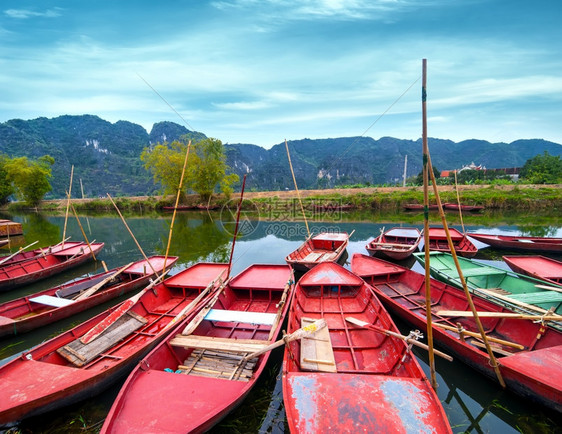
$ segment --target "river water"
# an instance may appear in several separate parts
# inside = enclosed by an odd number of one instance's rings
[[[560,416],[528,402],[506,391],[457,360],[451,363],[437,358],[436,363],[438,386],[437,392],[454,432],[493,433],[538,433],[559,432]],[[307,236],[304,221],[292,221],[291,215],[274,215],[270,213],[266,216],[242,213],[239,232],[233,255],[232,276],[254,263],[283,264],[285,256],[299,246]],[[233,212],[195,212],[177,213],[169,253],[180,258],[171,275],[198,261],[228,262],[234,229]],[[119,216],[80,216],[80,222],[88,239],[106,243],[97,261],[44,281],[0,294],[0,302],[23,296],[86,274],[102,271],[101,260],[111,269],[142,258],[137,245]],[[270,359],[270,364],[254,390],[241,406],[214,428],[212,432],[287,432],[279,378],[282,354],[279,348]],[[122,382],[98,396],[65,409],[25,421],[10,431],[26,433],[98,432]],[[345,214],[333,212],[328,215],[314,215],[308,223],[313,231],[327,230],[354,231],[347,250],[350,259],[354,252],[366,253],[365,245],[384,228],[403,225],[423,227],[422,215],[383,216],[368,214]],[[518,217],[501,218],[485,216],[465,218],[465,230],[510,234],[562,236],[562,222],[556,217],[537,223],[538,218],[525,225],[518,225]],[[24,351],[121,301],[124,297],[30,333],[0,340],[0,366]],[[165,253],[172,215],[155,214],[126,216],[127,224],[147,256]],[[48,216],[37,214],[0,216],[23,223],[25,239],[21,240],[22,245],[38,240],[41,246],[55,244],[61,240],[65,224],[64,216]],[[508,253],[485,248],[476,257],[503,267],[500,255]],[[66,234],[74,241],[83,239],[82,231],[74,218],[67,222]],[[420,363],[429,376],[425,352],[415,352]],[[397,320],[397,324],[406,335],[410,326]],[[422,272],[420,265],[409,262],[414,270]],[[439,223],[437,216],[432,216],[434,225]],[[456,220],[452,227],[462,229]],[[9,253],[5,248],[0,254]]]

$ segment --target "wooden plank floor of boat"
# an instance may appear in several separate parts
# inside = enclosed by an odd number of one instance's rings
[[[57,350],[60,355],[78,367],[82,367],[94,359],[99,355],[147,323],[146,319],[132,312],[128,312],[109,327],[98,337],[87,344],[84,344],[78,339]]]
[[[254,368],[257,361],[257,357],[247,361],[243,358],[250,353],[237,353],[225,351],[217,351],[205,349],[196,349],[191,353],[189,358],[185,360],[183,365],[178,366],[179,373],[191,375],[218,378],[240,381],[249,381],[252,377]]]

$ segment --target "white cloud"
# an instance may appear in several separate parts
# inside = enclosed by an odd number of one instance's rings
[[[53,8],[55,9],[50,9],[40,12],[32,10],[26,9],[8,9],[4,11],[5,15],[11,18],[20,19],[27,19],[35,17],[55,18],[61,16],[61,8]]]

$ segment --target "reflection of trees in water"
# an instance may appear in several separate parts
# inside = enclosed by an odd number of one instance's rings
[[[61,235],[59,226],[48,221],[43,214],[35,213],[25,215],[22,222],[25,237],[28,243],[35,241],[40,241],[34,248],[38,248],[39,246],[43,246],[56,244],[61,241]]]
[[[541,237],[555,237],[557,232],[558,227],[548,226],[540,226],[527,226],[518,228],[521,232],[522,236]]]
[[[171,241],[169,255],[178,256],[180,258],[178,262],[183,264],[203,261],[220,262],[229,262],[231,236],[225,233],[218,223],[214,221],[208,216],[203,215],[201,219],[190,219],[184,214],[178,214],[174,223],[173,232]],[[167,242],[167,234],[162,236],[162,247],[157,248],[160,254],[165,254]]]

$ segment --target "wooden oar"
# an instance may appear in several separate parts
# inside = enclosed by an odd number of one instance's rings
[[[24,250],[38,243],[38,241],[36,241],[24,247],[20,247],[16,252],[0,260],[0,265],[6,262],[11,259]]]
[[[114,273],[109,276],[105,278],[100,282],[90,288],[86,290],[74,300],[79,301],[87,298],[96,292],[110,281],[117,277],[120,274],[127,268],[135,262],[131,262]]]
[[[481,338],[480,333],[473,332],[466,330],[459,331],[459,329],[455,327],[440,323],[433,322],[433,326],[441,328],[461,334],[477,338]],[[488,336],[488,341],[498,343],[502,345],[511,347],[523,350],[524,346],[519,344],[497,338],[492,337]]]
[[[293,332],[293,333],[286,335],[281,339],[257,351],[246,356],[241,360],[247,361],[252,359],[262,354],[272,350],[289,342],[309,336],[317,331],[326,327],[326,323],[324,319],[320,319],[316,321]]]
[[[558,287],[555,287],[546,285],[536,284],[535,287],[542,289],[544,289],[557,292],[562,292],[562,288]]]
[[[562,321],[562,315],[553,314],[537,315],[531,315],[507,312],[487,312],[479,311],[477,316],[484,318],[497,318],[516,319],[539,320],[541,319],[555,321]],[[450,311],[444,310],[442,311],[438,311],[434,314],[441,316],[460,317],[473,317],[473,311]]]
[[[165,275],[164,273],[159,276],[140,292],[132,297],[126,300],[121,304],[103,320],[98,323],[82,336],[80,340],[83,344],[88,344],[100,335],[110,326],[129,311],[129,310],[141,297],[158,283]]]
[[[178,322],[185,318],[189,312],[199,304],[204,297],[208,294],[210,290],[214,287],[217,280],[220,282],[220,275],[222,275],[222,271],[219,276],[208,285],[202,292],[183,309],[173,318],[171,322],[166,325],[163,330],[166,330],[170,328]]]
[[[370,243],[375,246],[386,247],[398,247],[402,248],[407,249],[411,248],[413,245],[401,244],[394,243],[380,242],[374,242],[374,241]]]
[[[345,317],[345,320],[351,323],[360,327],[366,328],[382,333],[388,336],[395,337],[404,341],[408,343],[419,347],[426,350],[430,350],[429,349],[428,345],[422,343],[416,340],[392,331],[377,327],[364,321],[357,319],[353,317]],[[438,350],[433,349],[434,354],[439,356],[449,361],[454,360],[451,356],[444,353]]]
[[[183,335],[188,335],[192,333],[203,320],[208,313],[213,307],[217,301],[222,291],[226,286],[230,282],[231,278],[228,278],[225,282],[221,284],[214,295],[209,301],[196,315],[193,319],[189,322],[181,333]]]

